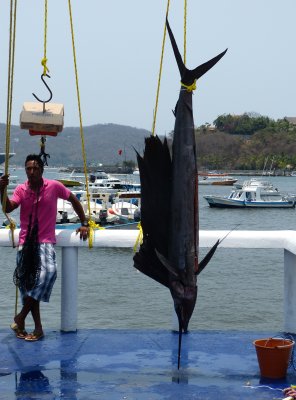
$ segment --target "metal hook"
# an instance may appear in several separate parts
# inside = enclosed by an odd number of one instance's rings
[[[41,79],[48,90],[50,94],[50,96],[48,100],[41,100],[33,93],[32,93],[35,98],[40,102],[44,104],[50,101],[51,100],[53,95],[52,96],[52,92],[51,90],[47,84],[44,79],[44,75],[45,76],[49,78],[51,77],[47,74],[42,74],[41,77]]]

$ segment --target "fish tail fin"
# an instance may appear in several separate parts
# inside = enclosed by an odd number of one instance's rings
[[[176,42],[168,21],[166,19],[166,24],[170,39],[173,49],[174,53],[180,73],[182,83],[185,85],[193,85],[194,81],[198,79],[202,76],[209,70],[224,56],[227,51],[227,49],[215,57],[192,70],[187,69],[183,62],[182,57],[180,53]]]

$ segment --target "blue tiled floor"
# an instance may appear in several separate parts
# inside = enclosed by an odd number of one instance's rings
[[[254,400],[279,399],[284,398],[280,389],[296,383],[296,374],[293,369],[289,369],[286,380],[261,380],[255,350],[252,343],[254,339],[269,337],[267,333],[250,332],[212,331],[191,332],[183,337],[181,369],[177,370],[177,355],[178,335],[169,331],[112,330],[80,330],[76,333],[62,333],[54,331],[47,331],[44,340],[32,343],[17,339],[9,329],[1,329],[0,334],[0,399],[8,400],[13,399],[25,400],[34,399],[57,399],[160,400],[191,399],[208,400],[227,400],[250,399]]]

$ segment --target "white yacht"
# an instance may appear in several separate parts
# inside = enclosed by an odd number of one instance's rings
[[[295,202],[296,200],[295,195],[284,194],[280,192],[269,182],[256,179],[252,179],[244,182],[242,188],[232,190],[229,196],[223,196],[207,195],[203,196],[207,201],[210,207],[230,208],[238,208],[236,207],[245,208],[291,208],[295,207]]]

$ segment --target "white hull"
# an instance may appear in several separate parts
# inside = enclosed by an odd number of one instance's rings
[[[206,176],[204,177],[199,179],[198,182],[199,185],[215,185],[228,186],[232,186],[236,181],[237,183],[237,179],[234,178],[229,176]]]
[[[273,185],[267,181],[265,181],[254,179],[244,182],[241,189],[232,190],[228,197],[209,195],[204,196],[210,207],[231,208],[294,208],[296,200],[294,195],[283,194],[273,187]]]
[[[291,200],[287,201],[253,201],[255,202],[250,201],[230,199],[225,197],[213,196],[204,196],[208,203],[210,207],[231,208],[295,208],[295,201]]]

